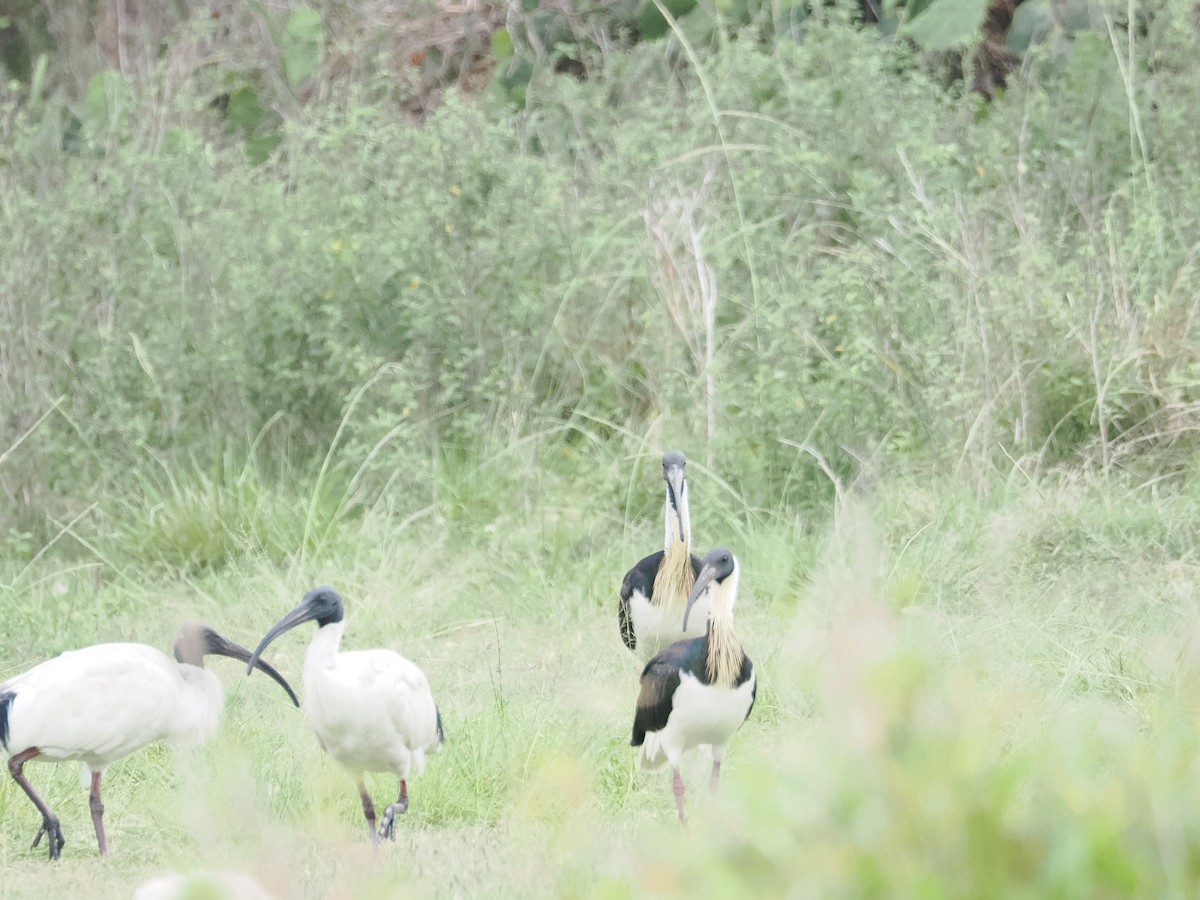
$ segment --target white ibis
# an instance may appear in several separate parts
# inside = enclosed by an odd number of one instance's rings
[[[669,762],[674,769],[673,786],[680,823],[685,822],[684,789],[680,768],[682,753],[703,743],[711,746],[713,765],[709,787],[714,791],[718,788],[720,769],[730,739],[750,715],[756,695],[756,674],[735,633],[733,623],[739,573],[738,563],[731,551],[720,546],[708,552],[687,603],[684,623],[702,596],[711,594],[711,607],[705,636],[677,642],[650,660],[643,671],[630,746],[640,746],[638,766],[652,772]]]
[[[41,813],[43,821],[30,849],[37,847],[44,833],[48,839],[50,860],[59,859],[65,840],[57,817],[23,774],[24,763],[37,758],[53,761],[80,760],[91,774],[89,802],[100,853],[107,854],[100,780],[110,764],[161,738],[178,744],[201,743],[217,730],[223,706],[223,694],[219,680],[202,666],[205,655],[216,654],[250,662],[251,652],[200,623],[190,623],[182,627],[174,644],[174,663],[154,647],[133,643],[106,643],[64,653],[0,684],[0,744],[10,756],[8,767],[13,778]],[[268,664],[258,659],[257,665],[283,687],[295,704],[299,702],[285,679]]]
[[[625,576],[620,590],[619,617],[622,638],[627,647],[647,660],[677,640],[702,636],[707,618],[708,595],[700,599],[691,631],[680,626],[685,604],[701,567],[700,560],[690,552],[690,525],[686,476],[686,458],[681,451],[669,451],[663,457],[663,476],[666,483],[665,526],[665,547],[639,561]]]
[[[370,827],[373,844],[378,844],[380,835],[395,840],[395,818],[408,809],[407,779],[424,771],[427,753],[438,750],[444,739],[441,720],[428,680],[420,668],[405,657],[386,649],[338,652],[345,624],[343,599],[333,587],[321,586],[306,593],[301,604],[267,631],[257,648],[251,662],[280,634],[306,621],[315,621],[318,627],[306,653],[303,676],[305,718],[325,751],[355,777],[364,813]],[[363,781],[363,772],[390,772],[400,779],[399,799],[386,808],[377,833],[375,807]]]

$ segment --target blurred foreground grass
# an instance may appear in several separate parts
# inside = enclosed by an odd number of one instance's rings
[[[1168,494],[1083,476],[994,484],[981,495],[951,480],[883,479],[868,496],[845,499],[828,521],[803,522],[768,513],[729,514],[698,472],[693,485],[698,545],[729,542],[744,562],[738,627],[761,672],[758,706],[733,745],[719,797],[704,790],[707,760],[695,754],[686,769],[692,824],[677,828],[667,778],[636,773],[627,743],[639,668],[617,638],[614,593],[625,568],[659,541],[657,519],[612,520],[597,511],[607,501],[548,485],[534,515],[503,504],[464,504],[495,519],[454,522],[441,507],[422,520],[399,522],[382,513],[340,523],[314,550],[285,559],[247,551],[216,570],[156,566],[147,534],[93,541],[103,569],[46,558],[4,574],[10,603],[0,678],[70,646],[128,638],[166,647],[181,620],[198,616],[249,645],[311,585],[324,580],[342,587],[351,605],[346,647],[392,646],[425,667],[445,717],[448,743],[412,788],[413,804],[397,842],[372,853],[352,784],[322,754],[300,718],[270,684],[218,659],[213,666],[228,687],[227,715],[219,738],[197,750],[148,749],[114,766],[106,785],[112,858],[97,858],[83,787],[73,766],[31,765],[30,775],[62,817],[68,842],[61,866],[28,849],[37,815],[10,779],[0,784],[0,852],[6,898],[84,892],[93,897],[127,897],[142,879],[166,870],[233,869],[251,873],[278,896],[783,896],[1187,896],[1200,886],[1197,638],[1195,533],[1200,495],[1186,486]],[[272,661],[298,684],[306,636],[294,635],[273,647]],[[377,800],[394,793],[392,778],[370,779]],[[275,499],[263,508],[304,507]]]

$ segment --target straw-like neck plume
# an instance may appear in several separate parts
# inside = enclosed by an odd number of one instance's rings
[[[710,683],[729,688],[736,687],[746,654],[735,630],[733,613],[738,587],[738,573],[736,569],[722,581],[711,586],[711,602],[707,637],[708,641],[706,668]]]
[[[691,563],[690,530],[687,485],[685,473],[686,462],[681,452],[673,451],[664,456],[664,479],[666,483],[664,556],[653,583],[652,602],[662,608],[664,615],[673,618],[681,614],[695,581],[695,572]]]

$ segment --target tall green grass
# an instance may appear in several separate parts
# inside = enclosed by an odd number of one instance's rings
[[[1200,191],[1194,150],[1194,35],[1183,3],[1170,2],[1130,41],[1107,29],[1054,38],[1031,53],[1008,95],[989,107],[935,84],[907,52],[826,16],[769,54],[744,39],[709,48],[647,43],[609,58],[587,83],[535,72],[525,114],[453,98],[420,128],[398,123],[354,91],[296,112],[262,165],[212,135],[203,79],[165,97],[111,76],[131,119],[89,120],[69,135],[66,101],[1,95],[0,233],[11,262],[0,270],[0,513],[1,679],[70,647],[129,639],[167,648],[181,622],[195,617],[250,645],[314,583],[334,583],[350,602],[346,647],[392,646],[426,669],[445,717],[448,745],[417,781],[397,845],[371,852],[354,789],[267,680],[214,661],[229,697],[221,734],[194,752],[152,747],[114,766],[105,788],[113,859],[97,861],[83,791],[71,766],[29,765],[69,838],[61,866],[27,850],[37,816],[11,780],[0,779],[0,853],[6,897],[121,896],[163,869],[243,869],[284,897],[818,894],[822,896],[1191,896],[1200,878],[1195,820],[1197,687],[1194,264]],[[745,567],[737,624],[761,677],[755,713],[733,744],[721,795],[709,797],[699,754],[686,764],[691,826],[677,829],[667,780],[635,771],[627,742],[639,668],[617,637],[615,598],[623,571],[661,542],[659,459],[669,445],[687,450],[696,545],[729,544]],[[300,631],[271,646],[271,662],[298,681],[306,638]],[[377,799],[396,788],[374,775]]]
[[[107,812],[115,855],[103,866],[96,860],[83,790],[72,766],[29,765],[30,776],[62,815],[69,842],[60,867],[27,850],[37,816],[11,780],[0,784],[0,851],[11,896],[36,896],[53,886],[85,885],[97,896],[125,896],[140,879],[166,869],[230,868],[250,872],[282,896],[643,894],[723,895],[734,889],[852,896],[1187,893],[1196,887],[1194,834],[1196,653],[1194,491],[1152,492],[1109,477],[998,481],[983,500],[949,477],[932,481],[880,474],[869,492],[851,491],[829,516],[806,522],[762,511],[737,530],[723,526],[718,481],[697,469],[691,480],[697,542],[731,544],[746,569],[737,623],[761,677],[755,713],[734,741],[721,794],[709,796],[703,756],[687,760],[691,826],[678,830],[666,777],[637,773],[627,743],[639,666],[619,643],[614,603],[622,571],[660,540],[659,490],[652,465],[631,489],[615,458],[595,495],[543,472],[536,515],[513,510],[492,529],[509,488],[466,467],[446,474],[446,505],[413,522],[371,513],[338,520],[326,543],[282,562],[247,542],[220,566],[167,569],[116,534],[104,555],[120,572],[81,587],[75,569],[45,557],[10,590],[23,635],[0,659],[1,676],[70,646],[122,637],[167,646],[179,621],[195,616],[250,644],[314,583],[334,582],[349,598],[346,647],[391,646],[417,660],[429,675],[445,719],[447,744],[412,787],[413,804],[396,845],[372,855],[352,783],[322,753],[297,712],[266,682],[216,660],[230,699],[218,738],[193,752],[154,747],[115,765],[107,782]],[[272,646],[271,661],[297,681],[308,636],[301,630]],[[369,777],[380,800],[396,790],[392,778]],[[241,515],[233,501],[199,507],[213,514]],[[63,628],[52,612],[70,601],[76,612]]]
[[[830,15],[814,15],[801,41],[780,40],[769,53],[747,38],[709,47],[648,42],[608,58],[588,81],[535,72],[525,112],[453,96],[419,128],[397,121],[358,88],[296,110],[280,127],[278,149],[258,165],[219,135],[203,73],[165,94],[123,79],[122,121],[88,119],[76,141],[67,141],[69,103],[0,95],[7,164],[0,172],[0,238],[11,251],[0,282],[7,323],[0,337],[0,479],[9,501],[0,511],[12,552],[35,553],[98,487],[128,496],[131,470],[169,492],[170,471],[254,452],[264,471],[286,479],[285,460],[320,468],[326,453],[350,486],[410,514],[427,506],[432,467],[514,451],[550,460],[629,435],[693,447],[753,508],[802,508],[828,500],[829,481],[812,459],[846,482],[869,460],[957,471],[982,483],[994,467],[1044,471],[1062,463],[1177,478],[1196,445],[1193,263],[1200,190],[1187,111],[1196,105],[1185,4],[1172,0],[1130,44],[1104,29],[1054,37],[1028,53],[1026,74],[1000,102],[987,106],[936,83],[909,52]]]

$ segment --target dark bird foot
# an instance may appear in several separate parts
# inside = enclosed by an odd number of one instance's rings
[[[48,839],[50,861],[57,860],[61,857],[61,849],[66,843],[58,820],[45,819],[34,838],[30,848],[32,850],[39,846],[42,836],[46,835]]]
[[[397,815],[403,814],[407,811],[408,805],[407,801],[390,804],[385,810],[381,822],[380,835],[395,842],[396,834],[395,824]]]

